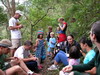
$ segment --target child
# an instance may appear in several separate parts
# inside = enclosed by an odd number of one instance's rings
[[[80,55],[80,51],[76,46],[72,46],[69,52],[69,65],[77,65],[81,62],[79,61]]]
[[[80,62],[79,57],[80,59],[80,51],[76,46],[72,46],[69,52],[69,60],[68,61],[69,65],[78,65]],[[59,75],[68,75],[70,74],[62,71],[60,71]]]
[[[43,38],[43,31],[39,30],[38,32],[38,36],[36,42],[36,46],[35,44],[36,48],[36,57],[38,57],[40,62],[41,64],[46,57],[46,55],[45,44],[46,44],[44,39]]]
[[[51,32],[50,35],[51,38],[50,38],[48,46],[49,46],[48,53],[49,56],[50,54],[53,58],[54,54],[54,50],[56,43],[56,39],[54,37],[54,32]]]

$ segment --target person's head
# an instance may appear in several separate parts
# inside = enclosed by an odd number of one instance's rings
[[[10,51],[11,46],[10,48],[11,45],[12,47],[11,41],[7,39],[4,39],[0,41],[0,55],[3,54],[8,54]]]
[[[54,36],[54,32],[51,32],[50,35],[51,38],[55,37]]]
[[[42,39],[44,34],[45,33],[41,30],[40,30],[36,33],[38,34],[37,38],[40,39]]]
[[[87,48],[92,48],[93,44],[92,44],[91,40],[87,39],[86,37],[82,37],[80,41],[80,45],[82,50],[87,50]]]
[[[28,41],[24,42],[24,46],[25,50],[30,50],[32,48],[33,44],[31,41],[27,40]]]
[[[50,32],[52,32],[52,26],[48,26],[49,33]]]
[[[100,45],[100,21],[96,21],[98,22],[95,22],[92,26],[90,33],[90,37],[92,42],[97,43],[99,43]]]
[[[20,10],[16,10],[14,16],[17,20],[18,19],[22,16],[22,14]]]
[[[74,40],[74,36],[70,34],[69,36],[68,34],[67,40],[69,44],[73,44]]]
[[[75,59],[79,59],[80,57],[80,51],[78,47],[74,46],[72,46],[69,51],[69,57]]]
[[[38,39],[42,39],[43,38],[43,34],[39,34],[37,37]]]
[[[59,18],[58,21],[59,23],[63,23],[64,19],[65,18]]]

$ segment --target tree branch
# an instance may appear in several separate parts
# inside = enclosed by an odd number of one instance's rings
[[[53,8],[48,8],[45,14],[39,19],[34,22],[34,26],[35,25],[43,19],[48,13],[50,9],[55,9]]]
[[[2,4],[8,9],[8,7],[3,0],[1,0]]]

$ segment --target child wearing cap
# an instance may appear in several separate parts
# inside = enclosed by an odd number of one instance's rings
[[[48,56],[54,57],[54,52],[53,54],[56,43],[56,39],[54,37],[54,32],[51,32],[50,35],[51,38],[49,40],[49,44],[48,45],[49,47],[47,51],[48,51]]]
[[[38,32],[38,36],[37,37],[35,46],[36,48],[36,53],[35,54],[37,58],[38,56],[40,63],[42,63],[45,58],[46,58],[46,54],[45,45],[46,44],[44,38],[43,39],[43,34],[44,34],[42,30],[39,30]],[[38,68],[42,68],[41,64],[40,66],[38,66]]]

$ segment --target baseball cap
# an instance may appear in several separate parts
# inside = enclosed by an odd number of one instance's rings
[[[23,15],[21,11],[20,10],[16,10],[15,14],[16,13],[17,13],[22,16]]]
[[[10,48],[12,45],[10,40],[6,39],[2,39],[0,42],[0,46]]]

